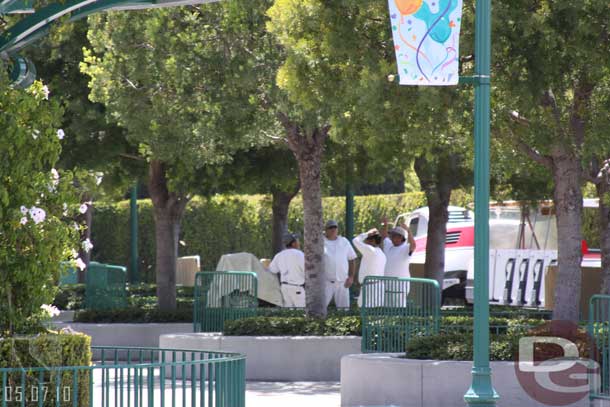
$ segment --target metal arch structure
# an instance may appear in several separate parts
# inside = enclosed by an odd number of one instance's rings
[[[10,76],[14,86],[27,87],[35,80],[36,72],[33,63],[18,54],[20,50],[47,34],[52,26],[60,19],[67,17],[69,22],[75,21],[95,13],[113,10],[136,10],[200,4],[216,2],[220,0],[71,0],[61,1],[49,4],[37,10],[34,7],[33,0],[0,0],[0,17],[7,14],[29,14],[0,35],[0,58],[10,61],[11,67],[11,72]]]

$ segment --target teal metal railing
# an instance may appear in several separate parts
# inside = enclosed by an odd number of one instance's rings
[[[590,395],[591,400],[596,399],[603,399],[610,400],[610,296],[606,295],[595,295],[591,297],[589,304],[589,318],[587,330],[592,342],[589,356],[599,364],[599,373],[598,380],[591,380],[590,385],[591,388]]]
[[[257,315],[258,301],[258,283],[256,273],[250,272],[201,272],[196,274],[194,296],[193,324],[194,332],[223,332],[225,321],[230,321]]]
[[[93,366],[61,367],[34,367],[0,368],[0,377],[2,384],[0,391],[0,403],[2,407],[15,406],[64,407],[159,407],[171,406],[194,407],[245,407],[245,356],[233,353],[151,348],[109,347],[91,347],[98,360]]]
[[[363,282],[361,291],[362,299],[361,311],[362,325],[362,352],[403,352],[408,341],[413,337],[438,334],[440,327],[440,317],[441,297],[439,285],[435,280],[414,278],[404,278],[369,276]]]

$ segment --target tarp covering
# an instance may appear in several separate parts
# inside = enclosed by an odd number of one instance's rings
[[[215,271],[245,271],[256,272],[258,279],[258,298],[265,301],[278,306],[282,306],[282,299],[278,276],[265,270],[265,269],[257,257],[250,253],[243,252],[241,253],[226,254],[221,257]]]

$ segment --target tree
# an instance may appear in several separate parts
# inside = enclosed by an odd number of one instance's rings
[[[331,139],[348,146],[346,150],[356,155],[361,148],[365,149],[367,158],[354,163],[353,171],[357,174],[368,165],[383,173],[389,168],[406,169],[414,159],[418,161],[416,167],[431,210],[426,275],[439,281],[443,279],[445,234],[447,207],[452,189],[469,181],[470,138],[470,110],[472,95],[471,90],[453,89],[423,89],[400,87],[388,81],[388,75],[396,70],[387,3],[369,0],[346,0],[331,2],[309,0],[304,2],[276,1],[276,7],[287,9],[284,20],[278,20],[283,42],[292,52],[287,60],[289,69],[279,72],[278,77],[289,91],[291,99],[311,108],[316,107],[332,126]]]
[[[513,142],[533,160],[551,170],[554,184],[553,197],[557,214],[558,244],[558,272],[555,299],[554,318],[576,321],[580,318],[579,306],[581,281],[581,233],[583,165],[586,161],[587,151],[595,148],[594,138],[600,135],[590,132],[591,126],[606,112],[593,110],[591,102],[597,92],[605,91],[600,85],[608,74],[608,53],[610,44],[607,25],[607,2],[598,0],[581,2],[543,0],[535,3],[523,0],[513,1],[504,0],[494,3],[494,74],[497,78],[496,115],[504,133],[512,138]]]
[[[48,89],[38,81],[26,91],[10,88],[6,77],[2,76],[0,83],[0,124],[3,130],[0,136],[0,179],[0,273],[2,280],[0,287],[0,336],[35,333],[40,330],[37,319],[41,317],[41,305],[51,303],[54,297],[60,261],[77,258],[72,255],[78,247],[78,225],[74,228],[67,218],[76,206],[76,194],[72,184],[72,174],[68,171],[57,171],[54,167],[58,160],[61,149],[59,134],[62,111],[57,102],[48,99]]]
[[[105,104],[110,117],[127,130],[129,141],[138,146],[140,155],[148,160],[148,186],[154,208],[156,244],[156,268],[157,290],[160,309],[175,308],[175,276],[178,238],[182,216],[195,187],[208,181],[197,179],[198,171],[205,166],[212,167],[231,162],[234,152],[247,146],[254,146],[265,142],[259,134],[250,130],[250,124],[261,120],[254,115],[256,104],[250,101],[256,81],[251,73],[261,61],[242,51],[247,40],[231,21],[233,8],[219,3],[199,8],[193,7],[137,13],[111,13],[90,18],[89,38],[95,53],[87,51],[83,69],[90,77],[91,99]]]

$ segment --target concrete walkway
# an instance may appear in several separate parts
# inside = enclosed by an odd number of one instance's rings
[[[246,407],[284,407],[288,406],[293,407],[340,407],[340,382],[247,382],[246,403]]]

